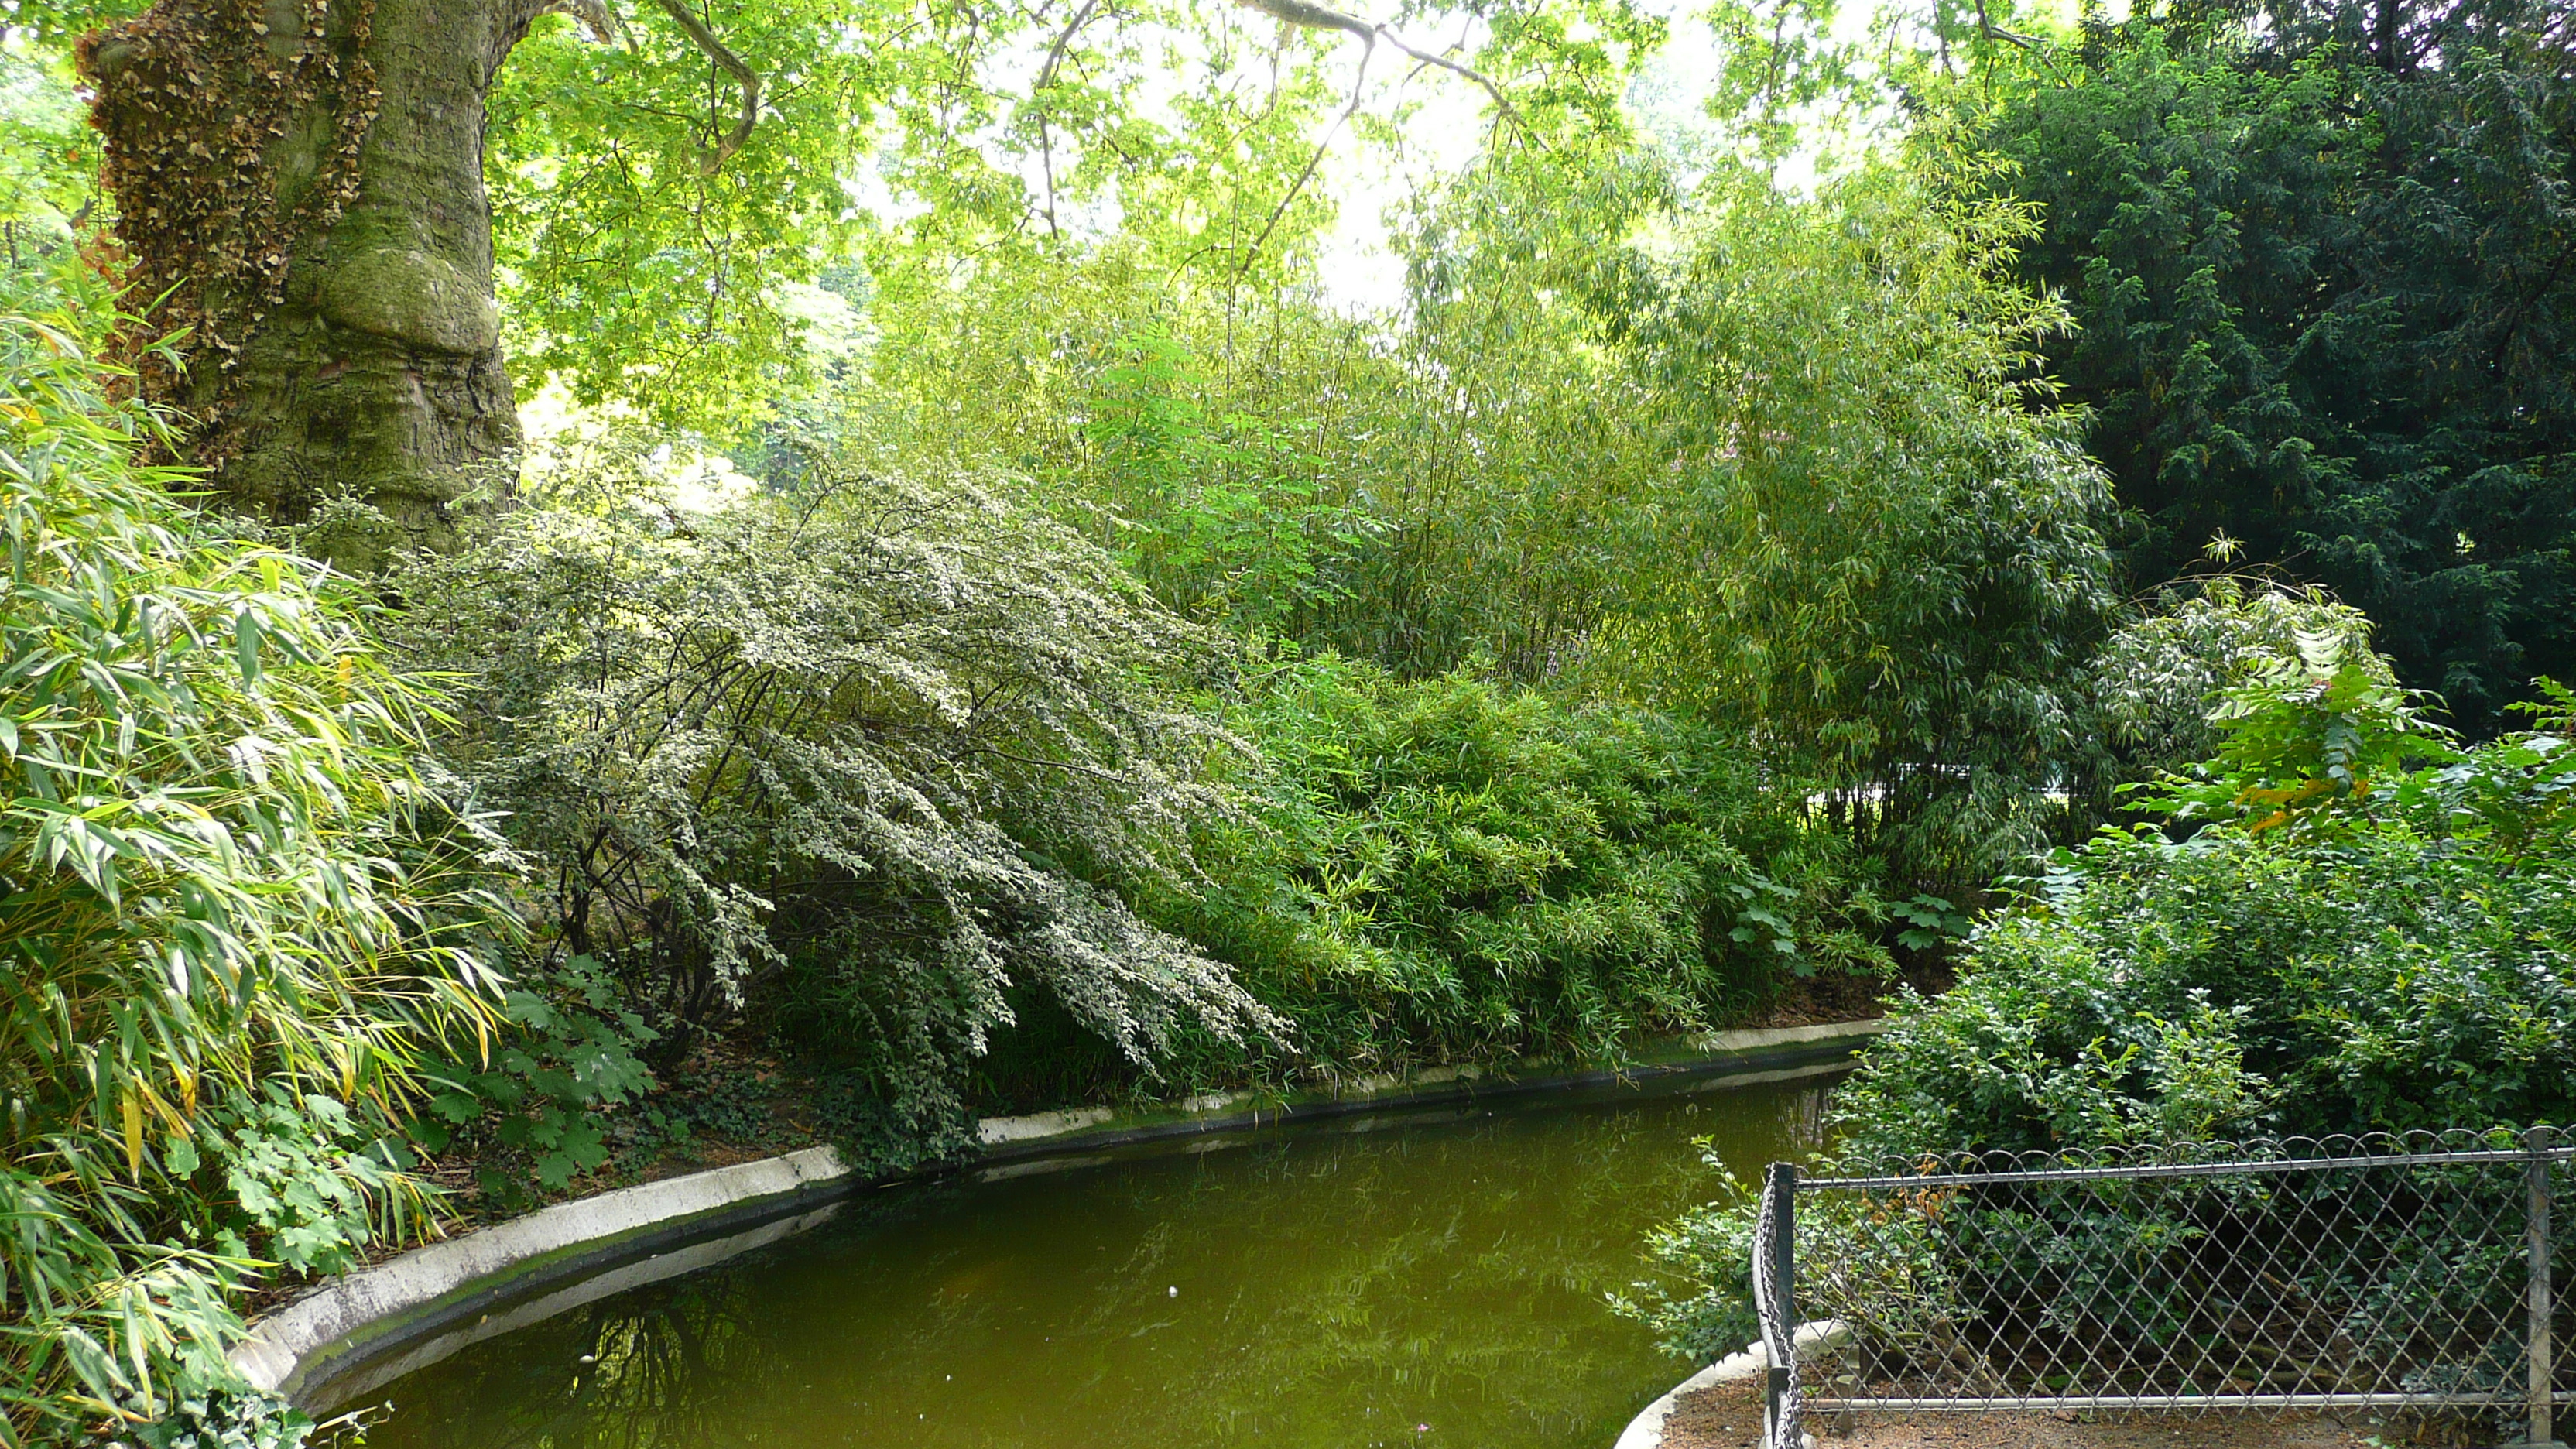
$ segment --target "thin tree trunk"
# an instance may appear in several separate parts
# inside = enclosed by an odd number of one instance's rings
[[[191,418],[188,453],[235,506],[282,523],[329,519],[324,545],[345,562],[369,562],[389,547],[443,541],[470,490],[506,488],[520,438],[492,292],[490,210],[481,175],[486,92],[499,66],[540,8],[533,0],[163,0],[144,16],[90,36],[81,47],[134,289],[127,302],[145,315],[128,344],[145,393]],[[151,358],[142,344],[186,327],[175,368]],[[340,498],[373,506],[382,522],[331,507]]]

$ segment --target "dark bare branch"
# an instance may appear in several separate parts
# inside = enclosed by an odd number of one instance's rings
[[[1381,40],[1418,62],[1447,70],[1470,80],[1485,89],[1506,119],[1527,132],[1526,122],[1499,83],[1478,70],[1439,53],[1424,50],[1405,41],[1387,25],[1373,23],[1307,0],[1236,0],[1239,4],[1289,24],[1305,28],[1339,30],[1372,45]]]
[[[1054,77],[1070,44],[1099,6],[1101,0],[1084,0],[1065,27],[1058,34],[1051,45],[1046,58],[1032,87],[1032,91],[1043,91],[1053,84]]]
[[[758,117],[762,79],[748,64],[726,46],[683,0],[658,0],[661,7],[711,60],[740,84],[741,105],[735,126],[701,156],[702,173],[713,176],[746,143]]]
[[[1274,208],[1260,232],[1247,248],[1238,270],[1238,275],[1248,271],[1292,203],[1315,173],[1331,142],[1356,112],[1364,96],[1366,73],[1378,37],[1374,30],[1358,31],[1365,47],[1353,84],[1348,102],[1324,137],[1320,140],[1305,166]],[[1311,9],[1300,0],[1280,0]]]
[[[1056,203],[1057,184],[1053,156],[1051,118],[1042,98],[1045,92],[1053,86],[1056,74],[1072,41],[1097,10],[1102,0],[1084,0],[1054,40],[1032,88],[1032,96],[1041,100],[1037,112],[1046,194],[1044,212],[1050,237],[1060,236]]]

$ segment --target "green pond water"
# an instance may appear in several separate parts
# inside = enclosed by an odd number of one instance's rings
[[[1485,1449],[1607,1449],[1627,1419],[1687,1370],[1603,1306],[1602,1295],[1641,1276],[1640,1234],[1714,1190],[1691,1139],[1705,1136],[1748,1182],[1766,1161],[1816,1144],[1825,1089],[1807,1082],[1498,1104],[1426,1117],[1290,1127],[1033,1171],[1030,1166],[867,1193],[822,1226],[692,1274],[618,1294],[477,1344],[367,1394],[394,1407],[366,1437],[371,1449],[694,1449],[755,1444],[940,1449],[1160,1449],[1237,1444],[1302,1449],[1420,1446]]]

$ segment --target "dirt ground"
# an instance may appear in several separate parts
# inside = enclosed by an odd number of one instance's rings
[[[2085,1423],[2073,1415],[2024,1412],[1853,1418],[1849,1427],[1811,1420],[1808,1427],[1822,1449],[2175,1449],[2362,1449],[2375,1443],[2403,1443],[2403,1436],[2365,1424],[2347,1426],[2321,1416],[2260,1416],[2100,1415]],[[1745,1379],[1682,1397],[1665,1426],[1664,1449],[1757,1449],[1763,1412],[1760,1379]]]

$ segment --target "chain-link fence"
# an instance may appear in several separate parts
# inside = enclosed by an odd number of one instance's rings
[[[1966,1155],[1879,1164],[1869,1176],[1806,1177],[1785,1163],[1770,1168],[1755,1238],[1754,1294],[1771,1363],[1769,1444],[1796,1449],[1802,1428],[1829,1414],[2010,1409],[2211,1411],[2388,1410],[2478,1420],[2490,1436],[2552,1443],[2553,1407],[2576,1398],[2567,1268],[2552,1232],[2552,1203],[2571,1186],[2576,1133],[2546,1129],[2301,1139],[2046,1155]],[[1835,1323],[1822,1337],[1797,1333],[1800,1314]]]

